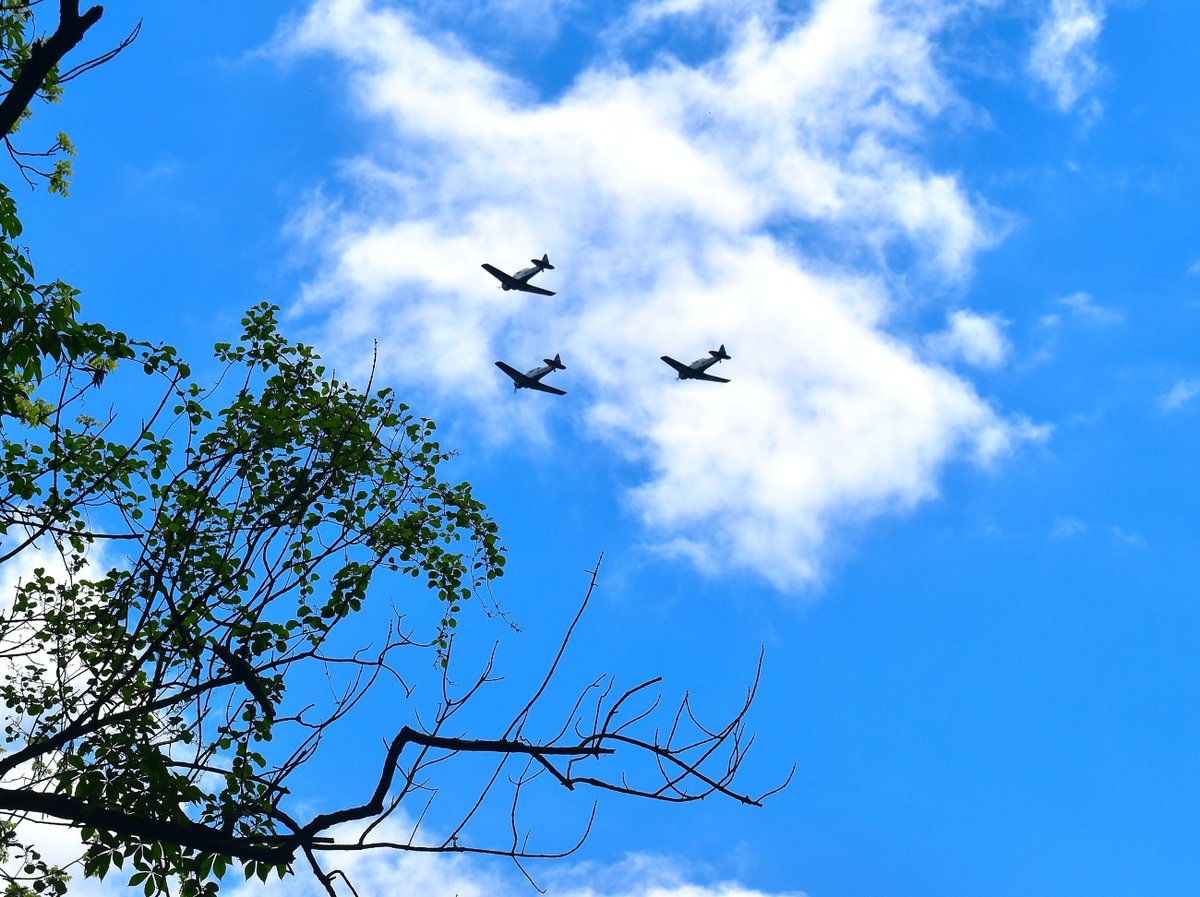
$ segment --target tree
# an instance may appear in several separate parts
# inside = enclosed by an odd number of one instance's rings
[[[721,794],[755,805],[762,798],[733,790],[745,750],[744,722],[754,689],[728,722],[714,729],[697,722],[685,697],[667,726],[655,727],[652,680],[621,691],[608,676],[594,680],[559,710],[554,728],[539,730],[534,709],[558,696],[551,683],[576,624],[570,626],[548,670],[503,728],[464,735],[465,712],[495,679],[490,656],[465,686],[455,685],[457,630],[468,606],[490,603],[488,585],[503,573],[504,554],[495,525],[468,485],[444,480],[440,467],[451,457],[436,440],[434,423],[417,416],[387,388],[354,388],[325,369],[312,349],[285,339],[269,304],[248,311],[239,341],[215,347],[220,374],[201,386],[175,350],[80,321],[76,292],[59,281],[37,286],[29,258],[12,243],[21,226],[7,190],[0,195],[0,568],[24,572],[11,604],[0,608],[0,695],[6,707],[0,769],[0,849],[10,893],[64,893],[67,876],[41,859],[21,824],[26,817],[50,820],[78,829],[87,876],[123,869],[146,894],[214,895],[230,865],[262,878],[307,863],[331,895],[346,882],[329,861],[341,851],[379,847],[525,857],[568,854],[579,841],[541,849],[518,835],[518,799],[538,778],[572,791],[585,787],[676,803]],[[339,808],[313,813],[289,786],[322,757],[351,714],[383,688],[411,718],[378,750],[364,744],[362,790]],[[30,40],[29,6],[1,11],[10,88],[0,108],[17,124],[29,105],[12,114],[21,97],[57,89],[57,66],[100,13],[63,0],[59,30],[47,40]],[[492,765],[447,831],[400,840],[381,836],[381,823],[414,801],[424,807],[482,756]],[[400,578],[415,579],[388,629],[365,647],[347,623]],[[92,417],[89,402],[123,380],[139,380],[136,395],[156,397],[146,405]],[[511,838],[493,843],[471,841],[468,823],[489,812],[502,785]],[[413,679],[434,676],[437,696],[419,717]],[[325,699],[314,698],[313,681],[327,682]]]

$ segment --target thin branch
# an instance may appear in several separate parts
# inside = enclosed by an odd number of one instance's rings
[[[564,635],[555,658],[548,670],[541,685],[526,705],[516,716],[504,734],[505,739],[520,731],[532,708],[548,686],[565,652],[572,635],[584,612],[596,587],[598,574],[605,554],[601,552],[594,568],[590,572],[590,579],[588,588],[579,609]]]
[[[59,76],[58,80],[59,84],[67,82],[82,74],[110,61],[135,41],[139,35],[143,23],[140,18],[132,31],[114,48],[97,57],[75,66]]]

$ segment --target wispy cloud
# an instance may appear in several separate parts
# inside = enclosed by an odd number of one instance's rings
[[[1115,324],[1123,321],[1123,316],[1120,311],[1098,304],[1090,293],[1079,291],[1058,299],[1057,303],[1071,310],[1075,315],[1100,324]]]
[[[702,882],[695,870],[687,869],[671,857],[642,853],[628,855],[617,863],[576,863],[557,870],[547,878],[548,892],[556,897],[650,897],[760,897],[772,897],[767,892],[747,887],[735,881]],[[807,897],[802,891],[775,892],[775,897]]]
[[[1073,538],[1082,534],[1087,531],[1087,525],[1080,520],[1068,517],[1056,519],[1050,533],[1052,539],[1066,539]]]
[[[1141,534],[1129,531],[1115,525],[1090,523],[1071,517],[1056,518],[1050,533],[1051,538],[1057,540],[1069,540],[1083,537],[1092,533],[1099,533],[1118,545],[1127,547],[1140,549],[1145,547],[1147,541]]]
[[[1192,378],[1180,380],[1174,384],[1170,390],[1160,398],[1159,405],[1162,410],[1170,412],[1178,410],[1193,400],[1200,392],[1200,379]]]
[[[598,62],[552,101],[467,53],[459,42],[425,32],[411,15],[363,0],[319,0],[287,39],[292,52],[329,52],[340,58],[351,74],[352,100],[382,127],[381,147],[346,166],[353,197],[300,210],[317,267],[297,310],[319,318],[323,348],[346,363],[381,338],[380,373],[472,405],[485,423],[505,432],[534,431],[549,405],[512,392],[490,365],[498,357],[520,367],[559,351],[569,367],[561,379],[590,434],[645,465],[646,478],[630,492],[631,506],[661,543],[712,570],[750,569],[786,588],[818,577],[828,539],[841,527],[914,506],[936,494],[939,472],[957,458],[994,459],[1046,431],[996,413],[967,380],[926,359],[923,336],[899,338],[888,326],[903,300],[890,292],[884,259],[894,246],[915,259],[910,275],[960,283],[969,277],[975,255],[998,239],[1003,219],[949,173],[934,170],[917,152],[925,124],[959,101],[934,64],[935,2],[913,17],[875,0],[825,0],[804,21],[785,26],[748,16],[719,54],[697,66],[662,58],[644,69]],[[511,268],[546,250],[559,268],[540,277],[555,298],[500,293],[478,263]],[[723,341],[734,358],[722,367],[731,385],[679,383],[657,358],[664,353],[690,360]],[[985,318],[961,317],[955,345],[981,364],[1003,355],[998,341],[987,348]],[[783,236],[797,228],[812,236],[801,243]]]
[[[632,4],[628,14],[608,32],[613,39],[638,39],[645,29],[658,25],[696,25],[706,22],[715,23],[725,31],[733,30],[739,23],[753,16],[764,23],[775,22],[780,16],[774,0],[641,0]]]
[[[1029,72],[1050,90],[1059,109],[1065,112],[1072,109],[1097,86],[1102,75],[1102,69],[1096,58],[1096,51],[1105,16],[1105,0],[1051,0],[1036,31],[1028,60]],[[1100,102],[1093,96],[1085,107],[1085,113],[1093,119],[1101,113]]]

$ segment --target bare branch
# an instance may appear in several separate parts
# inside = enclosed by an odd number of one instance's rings
[[[130,33],[114,48],[94,58],[73,67],[60,75],[58,79],[59,84],[65,83],[84,73],[110,61],[134,42],[139,35],[143,24],[140,18]]]
[[[574,618],[568,628],[560,644],[558,652],[554,660],[551,664],[542,683],[533,696],[525,706],[518,714],[505,732],[506,738],[520,731],[531,709],[541,696],[549,684],[568,645],[571,637],[589,603],[597,584],[598,573],[603,560],[603,552],[601,552],[595,566],[591,571],[587,571],[590,575],[590,581],[584,598]]]

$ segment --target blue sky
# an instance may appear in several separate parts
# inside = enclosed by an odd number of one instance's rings
[[[263,298],[287,308],[286,326],[354,377],[377,340],[380,375],[438,421],[457,463],[499,520],[512,558],[496,597],[525,631],[508,635],[476,616],[481,644],[500,634],[506,669],[531,676],[570,617],[597,554],[606,551],[601,586],[567,674],[666,675],[668,696],[689,688],[714,716],[734,706],[766,648],[746,787],[769,786],[796,764],[794,783],[760,811],[714,802],[679,809],[608,799],[592,838],[574,860],[538,871],[553,894],[784,895],[819,897],[1189,894],[1200,888],[1200,755],[1195,460],[1200,383],[1194,336],[1200,314],[1200,137],[1194,125],[1196,5],[1095,0],[674,0],[597,4],[532,0],[422,4],[319,0],[315,2],[146,9],[142,36],[120,59],[74,83],[63,106],[42,110],[35,126],[69,132],[80,152],[71,199],[19,195],[38,270],[79,286],[89,314],[140,336],[170,341],[198,360]],[[378,857],[360,871],[380,893],[524,893],[504,866]],[[529,367],[561,351],[566,398],[513,392],[492,361]],[[499,292],[480,262],[511,270],[546,251],[557,268],[538,277],[555,298]],[[729,385],[677,383],[658,355],[693,359],[724,342]],[[354,779],[338,758],[313,781],[313,803],[338,800]],[[92,48],[121,37],[139,12],[109,6]],[[582,817],[547,796],[549,835]]]

